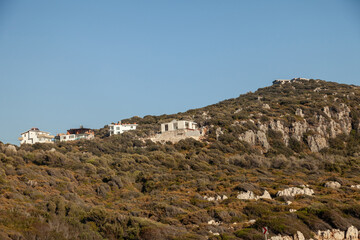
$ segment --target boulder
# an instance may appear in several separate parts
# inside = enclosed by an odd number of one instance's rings
[[[215,220],[212,220],[208,221],[209,226],[210,225],[219,226],[220,224],[220,222],[216,222]]]
[[[342,185],[338,182],[334,181],[331,181],[327,182],[323,185],[328,188],[339,189],[341,186]]]
[[[272,199],[271,196],[267,190],[265,190],[262,196],[258,196],[257,195],[256,200],[261,199]]]
[[[267,104],[263,104],[262,107],[264,109],[270,109],[270,106]]]
[[[297,232],[294,236],[294,240],[305,240],[305,238],[303,234],[299,231],[297,231]]]

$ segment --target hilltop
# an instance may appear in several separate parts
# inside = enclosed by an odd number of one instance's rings
[[[317,230],[338,229],[345,231],[351,226],[360,227],[360,87],[310,79],[277,84],[205,107],[171,115],[135,117],[121,121],[139,124],[136,130],[119,135],[109,136],[107,127],[95,131],[95,139],[51,144],[22,145],[18,148],[0,143],[0,239],[263,239],[261,228],[268,225],[271,237],[276,234],[291,235],[301,231],[308,240]],[[160,130],[160,124],[174,119],[194,120],[201,128],[207,129],[203,140],[186,139],[175,143],[155,143],[148,139]]]

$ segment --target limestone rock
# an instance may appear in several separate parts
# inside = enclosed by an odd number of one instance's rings
[[[296,122],[292,123],[291,134],[292,132],[291,136],[295,138],[298,141],[302,141],[303,135],[308,129],[308,125],[306,121],[306,120],[303,122]]]
[[[266,149],[267,151],[270,147],[270,143],[269,145],[266,134],[264,131],[260,131],[260,130],[255,133],[253,130],[248,130],[239,137],[240,140],[247,142],[251,145],[253,146],[256,145],[260,145]]]
[[[224,134],[223,133],[223,132],[219,126],[216,130],[216,139],[218,139],[220,135]]]
[[[256,198],[255,194],[251,191],[246,191],[248,192],[240,192],[237,196],[238,199],[243,200],[252,200]]]
[[[275,121],[270,122],[269,127],[272,130],[277,131],[282,133],[284,143],[287,145],[288,145],[289,139],[289,132],[290,132],[289,128],[285,127],[282,123],[282,122],[278,120],[277,121],[273,120]]]
[[[257,139],[261,146],[265,148],[267,151],[270,147],[270,143],[269,145],[267,138],[266,133],[262,131],[258,131],[257,134]]]
[[[328,188],[330,188],[337,189],[341,187],[341,184],[339,182],[333,181],[328,181],[330,182],[326,182],[324,186]]]
[[[212,232],[212,230],[209,230],[209,233],[215,236],[219,236],[221,234],[217,232]]]
[[[242,108],[237,109],[235,112],[234,110],[234,114],[236,114],[242,111]]]
[[[334,229],[322,231],[319,230],[318,232],[314,234],[314,239],[317,240],[358,240],[359,238],[359,232],[357,228],[353,226],[350,226],[347,230],[345,234],[345,232],[338,229]],[[270,240],[305,240],[305,238],[303,234],[299,231],[297,231],[297,232],[293,237],[289,236],[283,236],[279,235],[271,237]]]
[[[317,236],[315,236],[315,239],[322,240],[341,240],[345,239],[345,232],[338,229],[331,229],[333,230],[319,231],[318,232]]]
[[[258,196],[256,200],[261,199],[272,199],[271,196],[267,190],[265,190],[262,196]]]
[[[256,143],[256,137],[254,131],[250,130],[248,130],[239,137],[240,140],[247,142],[251,145],[255,145]]]
[[[303,234],[299,231],[297,231],[297,232],[294,236],[294,240],[305,240],[305,238]]]
[[[263,194],[264,195],[258,196],[256,196],[252,191],[240,192],[237,197],[238,199],[243,200],[251,200],[268,199],[272,199],[268,191],[265,190]]]
[[[278,236],[273,236],[269,239],[272,240],[284,240],[284,237],[280,235],[276,235]],[[291,239],[292,239],[292,238],[291,237]]]
[[[352,128],[351,124],[351,120],[350,115],[351,111],[349,107],[346,104],[342,103],[340,105],[340,110],[336,116],[338,120],[340,120],[342,123],[343,129],[345,133],[349,134]]]
[[[277,235],[278,236],[273,236],[269,239],[272,240],[293,240],[293,237],[289,236],[285,236]]]
[[[263,104],[262,107],[264,109],[270,109],[270,106],[267,104]]]
[[[312,152],[318,152],[322,149],[327,147],[328,145],[326,140],[325,137],[324,137],[320,135],[314,135],[312,136],[308,136],[308,144]]]
[[[219,201],[228,199],[229,198],[225,195],[222,196],[222,197],[219,195],[215,196],[217,197],[212,197],[204,196],[203,199],[209,201]]]
[[[215,197],[212,197],[204,196],[204,199],[208,201],[215,201],[216,200]]]
[[[247,222],[245,223],[252,225],[256,223],[256,220],[254,219],[252,219]]]
[[[349,240],[354,240],[359,238],[359,232],[357,228],[353,226],[351,226],[347,229],[346,234],[346,239]]]
[[[328,116],[330,119],[331,117],[331,115],[330,110],[328,106],[325,106],[323,110],[323,111],[327,117]]]
[[[297,108],[295,114],[296,115],[301,117],[305,117],[304,116],[303,112],[301,108]]]
[[[210,225],[219,226],[220,224],[220,222],[216,222],[215,220],[212,220],[208,221],[209,226]]]
[[[301,188],[303,189],[296,187],[292,187],[288,188],[278,192],[277,195],[278,196],[289,196],[304,195],[308,195],[310,196],[314,194],[314,191],[312,189],[308,188]]]

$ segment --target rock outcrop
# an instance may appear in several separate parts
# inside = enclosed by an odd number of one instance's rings
[[[212,220],[208,221],[209,226],[210,225],[218,226],[222,223],[220,222],[216,222],[215,220]]]
[[[267,134],[270,129],[281,133],[283,142],[288,146],[290,138],[292,138],[302,142],[305,134],[308,146],[312,152],[317,152],[329,146],[328,141],[329,138],[334,138],[341,134],[350,134],[352,127],[352,120],[350,114],[351,110],[346,104],[342,103],[336,107],[325,106],[322,111],[322,114],[318,113],[314,113],[313,117],[308,122],[306,119],[302,109],[297,108],[294,115],[304,118],[301,120],[297,119],[297,121],[285,124],[285,120],[279,120],[273,119],[266,123],[256,122],[253,120],[247,120],[257,126],[258,130],[250,129],[239,136],[239,139],[247,142],[251,145],[258,145],[263,147],[266,151],[271,147],[267,138]],[[306,136],[306,132],[311,133]],[[360,132],[360,123],[358,128]]]
[[[255,195],[252,191],[242,192],[240,192],[237,196],[238,199],[243,200],[251,200],[268,199],[272,199],[271,196],[268,191],[265,190],[263,194],[264,195],[259,196]]]
[[[288,188],[278,192],[276,195],[279,196],[291,196],[293,197],[297,195],[308,195],[310,196],[314,194],[314,191],[311,189],[306,187],[302,188],[295,187],[292,187]]]
[[[328,144],[326,138],[318,134],[316,135],[312,135],[308,136],[308,139],[307,139],[309,147],[312,152],[318,152],[322,149],[328,147]]]
[[[347,230],[346,233],[345,237],[347,238],[345,239],[351,240],[360,238],[359,234],[359,230],[355,227],[354,226],[350,226]]]
[[[247,142],[251,145],[254,146],[254,145],[258,145],[262,146],[265,150],[268,150],[270,148],[270,144],[268,142],[266,134],[264,131],[260,131],[254,132],[253,130],[249,130],[239,136],[239,140],[241,140]]]
[[[353,226],[351,226],[345,231],[343,231],[336,229],[321,231],[316,232],[318,233],[314,233],[314,239],[317,240],[358,240],[360,236],[359,237],[359,232],[357,228]],[[283,236],[279,235],[270,237],[270,240],[305,240],[305,238],[303,234],[299,231],[297,231],[297,232],[293,237],[291,236]]]
[[[216,197],[212,197],[204,196],[203,199],[209,201],[220,201],[228,199],[229,198],[225,195],[222,196],[218,195]]]

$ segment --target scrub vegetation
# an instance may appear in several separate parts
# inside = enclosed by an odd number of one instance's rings
[[[96,131],[96,139],[88,141],[84,140],[51,144],[23,145],[14,149],[0,142],[0,239],[179,239],[264,239],[260,229],[267,225],[271,234],[293,234],[300,230],[309,239],[315,231],[336,228],[344,230],[351,225],[360,228],[360,190],[350,186],[360,184],[360,87],[321,81],[310,81],[272,86],[206,107],[172,115],[134,117],[122,121],[139,123],[137,130],[109,137],[106,126]],[[291,138],[286,145],[280,132],[269,130],[266,135],[271,148],[266,150],[261,146],[241,140],[240,136],[247,131],[260,129],[258,124],[280,119],[285,127],[304,119],[295,114],[297,108],[301,108],[309,125],[317,123],[314,114],[324,115],[323,108],[329,106],[333,114],[340,110],[343,103],[351,109],[351,132],[327,138],[328,145],[319,152],[311,152],[306,138],[313,132],[306,132],[301,141]],[[174,119],[186,119],[193,120],[206,129],[207,133],[202,141],[187,139],[174,143],[154,143],[146,138],[159,131],[160,124]],[[276,193],[281,190],[306,184],[316,193],[311,196],[303,195],[278,197]],[[246,200],[237,199],[238,192],[251,191],[260,196],[266,189],[274,199]],[[323,187],[326,181],[338,181],[342,188],[336,189]],[[226,195],[227,199],[215,200],[219,196]],[[214,197],[215,201],[209,201],[203,197]]]

